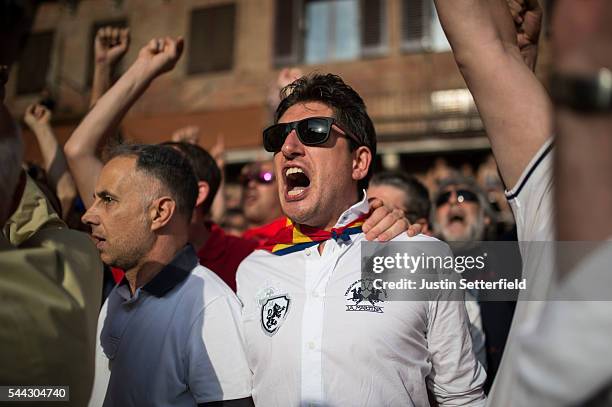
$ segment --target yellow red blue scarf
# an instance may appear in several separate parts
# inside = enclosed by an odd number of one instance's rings
[[[370,214],[364,214],[345,226],[337,228],[327,231],[312,227],[294,224],[291,220],[287,218],[285,226],[280,229],[276,234],[265,242],[260,248],[280,256],[303,250],[330,239],[339,239],[345,241],[350,240],[350,235],[362,232],[362,225]]]

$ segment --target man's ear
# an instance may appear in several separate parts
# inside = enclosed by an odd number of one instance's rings
[[[151,230],[155,231],[160,229],[167,225],[170,221],[174,215],[176,211],[176,204],[175,200],[168,196],[164,196],[154,200],[151,204],[150,210],[151,222]]]
[[[208,183],[204,181],[198,181],[198,195],[196,201],[196,207],[201,206],[208,196],[210,192],[210,188]]]
[[[365,146],[359,146],[353,153],[352,179],[357,181],[362,179],[366,177],[372,161],[372,154],[369,148]]]

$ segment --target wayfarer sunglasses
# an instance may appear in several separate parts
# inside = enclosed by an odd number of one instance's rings
[[[339,128],[348,137],[360,144],[362,144],[358,138],[342,128],[334,118],[328,117],[312,117],[293,122],[275,124],[263,130],[263,137],[264,147],[266,151],[275,153],[280,151],[287,137],[295,129],[301,143],[308,146],[314,146],[324,144],[329,138],[333,124]]]
[[[473,202],[477,203],[479,202],[477,194],[471,191],[463,189],[459,189],[455,191],[454,190],[448,191],[443,193],[437,198],[435,204],[437,208],[447,203],[451,197],[453,192],[457,194],[457,203],[468,202]]]

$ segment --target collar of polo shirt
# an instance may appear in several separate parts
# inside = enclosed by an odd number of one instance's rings
[[[150,281],[141,288],[143,290],[157,297],[162,297],[180,283],[187,278],[190,273],[199,263],[198,257],[192,245],[188,244],[176,254],[172,261],[168,264]],[[124,277],[119,286],[128,285],[127,279]]]

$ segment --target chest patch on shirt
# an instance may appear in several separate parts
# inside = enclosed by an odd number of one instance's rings
[[[345,293],[347,311],[362,311],[378,313],[384,313],[382,305],[387,297],[386,290],[374,287],[374,283],[372,279],[360,279],[349,286]]]
[[[269,336],[275,335],[286,318],[289,311],[291,300],[288,294],[280,294],[276,295],[268,296],[259,300],[261,307],[261,326],[265,334]]]

